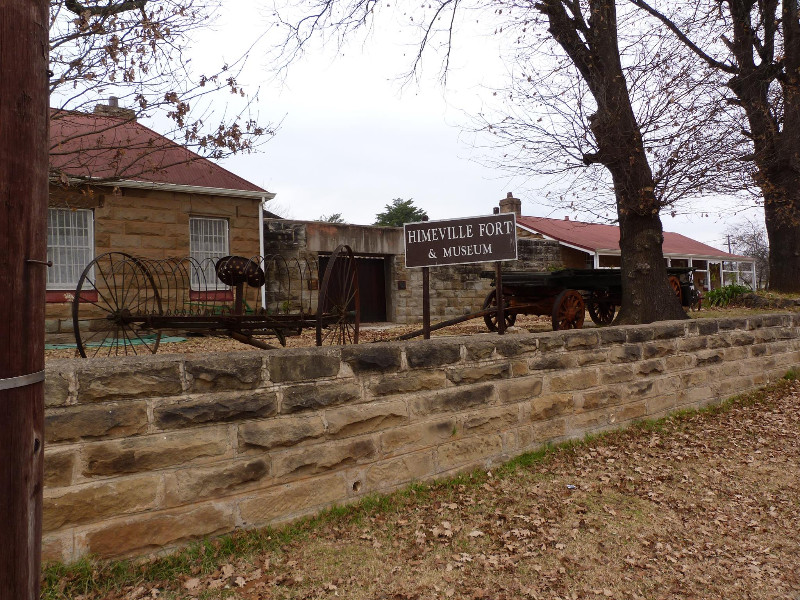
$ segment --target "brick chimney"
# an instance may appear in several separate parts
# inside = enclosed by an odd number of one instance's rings
[[[499,202],[500,212],[503,213],[514,213],[517,217],[521,217],[521,200],[514,198],[512,193],[508,191],[507,197],[503,199]]]
[[[132,121],[136,121],[136,114],[134,110],[125,108],[119,106],[119,98],[115,96],[111,96],[107,105],[101,104],[97,104],[94,109],[94,114],[105,116],[121,118]]]

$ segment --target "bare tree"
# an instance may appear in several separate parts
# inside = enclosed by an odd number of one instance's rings
[[[739,132],[753,149],[743,157],[754,165],[754,180],[762,195],[766,227],[771,249],[769,262],[771,289],[785,292],[800,292],[800,27],[797,0],[725,0],[717,2],[688,2],[628,0],[659,20],[689,49],[717,71],[727,77],[727,87],[730,92],[729,105],[743,111],[748,125]]]
[[[125,123],[141,118],[156,117],[164,136],[208,158],[220,159],[234,153],[251,151],[274,133],[274,125],[261,123],[250,112],[251,100],[236,79],[244,58],[235,64],[222,64],[211,73],[193,73],[183,53],[194,31],[210,24],[219,0],[50,0],[50,66],[51,122],[55,133],[50,156],[69,155],[80,163],[81,152],[114,151],[127,141],[126,155],[117,172],[108,173],[109,178],[132,178],[168,167],[164,153],[167,143],[154,132],[150,140],[126,140]],[[89,126],[85,115],[110,96],[118,98],[121,109],[102,112]],[[232,114],[214,114],[209,100],[227,95],[226,107],[239,106]],[[51,179],[65,179],[57,168],[51,170]]]
[[[419,32],[412,69],[417,67],[425,51],[436,39],[443,40],[443,71],[448,69],[452,37],[455,33],[456,13],[460,10],[493,11],[497,14],[510,11],[513,21],[524,31],[535,31],[542,37],[556,42],[574,74],[573,85],[585,85],[594,105],[584,113],[595,146],[592,151],[581,151],[581,161],[587,167],[600,166],[608,171],[613,187],[619,225],[622,257],[623,300],[617,323],[644,323],[662,319],[686,318],[668,285],[662,248],[663,232],[659,214],[661,205],[655,194],[655,184],[640,126],[633,108],[621,61],[616,6],[614,0],[541,0],[531,3],[509,1],[496,3],[475,2],[469,6],[465,0],[438,0],[415,7],[407,6],[406,13]],[[284,49],[291,60],[315,34],[334,35],[339,42],[357,29],[369,26],[380,5],[371,0],[318,0],[306,5],[304,16],[294,21],[283,20],[289,28]],[[585,135],[586,127],[582,126],[574,135]],[[495,19],[489,26],[499,24]]]

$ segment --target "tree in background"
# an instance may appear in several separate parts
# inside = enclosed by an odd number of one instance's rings
[[[762,195],[766,227],[771,249],[769,261],[770,289],[783,292],[800,292],[800,148],[800,17],[797,0],[733,0],[696,2],[687,0],[628,0],[660,21],[688,49],[727,79],[728,105],[745,114],[747,124],[739,133],[752,149],[741,158],[754,166],[753,178]]]
[[[211,25],[218,0],[50,0],[50,73],[51,123],[61,146],[50,148],[51,156],[100,150],[121,151],[127,154],[116,177],[133,178],[166,167],[151,159],[164,144],[154,132],[152,141],[121,149],[125,145],[124,122],[143,118],[156,118],[158,130],[166,137],[205,157],[217,160],[238,152],[248,152],[274,134],[274,125],[261,123],[249,111],[250,101],[235,76],[241,64],[221,64],[213,72],[193,73],[183,53],[193,31]],[[96,119],[95,134],[86,139],[86,113],[107,102],[110,96],[116,97],[122,109],[105,113],[113,118]],[[228,96],[225,112],[233,113],[216,119],[211,107],[212,96],[217,102],[220,95]],[[69,182],[63,173],[51,170],[51,180]]]
[[[743,222],[729,225],[725,232],[727,239],[729,251],[740,255],[753,257],[755,261],[756,273],[756,289],[770,287],[770,266],[769,261],[770,249],[765,228],[762,224],[747,219]]]
[[[341,213],[334,213],[327,215],[321,215],[317,220],[321,222],[333,223],[340,224],[344,224],[345,222],[343,218]]]
[[[385,210],[377,214],[374,225],[390,227],[401,227],[406,223],[420,222],[428,218],[427,212],[413,205],[413,199],[404,200],[400,198],[396,198],[389,204],[385,205]]]

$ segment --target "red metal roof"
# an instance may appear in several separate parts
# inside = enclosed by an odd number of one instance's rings
[[[590,223],[575,221],[526,216],[517,217],[517,224],[561,242],[581,248],[591,252],[606,251],[613,253],[619,253],[619,228],[613,225]],[[663,251],[665,255],[695,256],[702,257],[716,257],[728,260],[749,258],[725,252],[702,243],[677,233],[669,232],[664,232]]]
[[[168,139],[134,120],[108,116],[50,109],[50,168],[71,177],[125,180],[260,192],[264,190],[207,159]]]

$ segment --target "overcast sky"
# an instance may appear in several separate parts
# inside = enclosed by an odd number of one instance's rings
[[[223,166],[277,195],[273,202],[278,213],[296,219],[311,220],[337,212],[349,223],[369,224],[392,198],[411,199],[434,220],[488,214],[509,191],[522,200],[523,214],[592,221],[592,217],[577,211],[554,210],[536,202],[541,193],[533,190],[540,182],[509,178],[505,173],[482,165],[491,150],[475,146],[474,135],[462,132],[469,112],[474,114],[491,95],[485,89],[502,80],[504,69],[494,37],[468,36],[468,42],[457,46],[446,89],[437,81],[437,63],[431,61],[420,82],[402,86],[397,78],[408,69],[414,48],[404,46],[398,27],[387,26],[374,32],[364,43],[351,44],[338,54],[333,47],[312,51],[292,66],[284,80],[275,80],[264,57],[268,41],[251,53],[243,79],[250,90],[260,85],[258,108],[261,120],[283,120],[279,133],[256,154],[231,157]],[[257,10],[258,0],[228,2],[220,18],[213,33],[200,35],[192,53],[196,62],[232,60],[267,26],[268,18]],[[741,219],[704,202],[710,216],[662,217],[665,230],[678,232],[723,249],[725,219]]]

